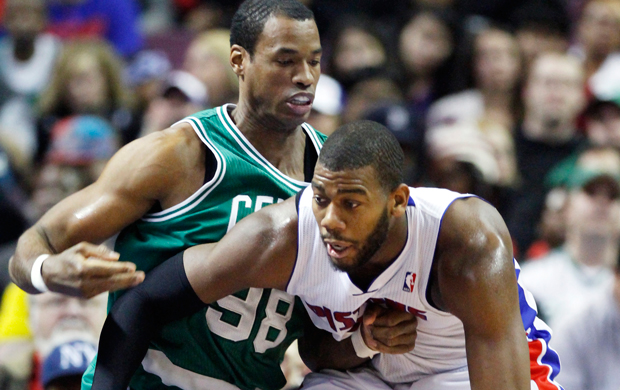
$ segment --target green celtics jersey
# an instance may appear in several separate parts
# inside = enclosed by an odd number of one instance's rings
[[[299,300],[282,291],[252,288],[222,299],[191,316],[167,325],[152,343],[145,359],[131,382],[131,389],[141,390],[165,388],[202,389],[227,389],[232,384],[244,390],[265,389],[281,389],[286,382],[279,365],[288,346],[301,335],[305,309]],[[120,260],[136,262],[138,269],[148,271],[173,255],[187,248],[198,244],[219,241],[239,220],[267,205],[283,201],[309,184],[286,176],[261,156],[237,128],[229,116],[228,105],[200,112],[181,121],[190,124],[213,155],[213,176],[194,194],[182,203],[165,210],[146,214],[143,218],[124,229],[117,238],[115,250],[121,254]],[[305,162],[313,168],[319,151],[326,137],[304,123],[307,144]],[[83,389],[92,381],[92,365],[84,378]],[[118,297],[118,293],[112,293],[109,302],[109,308]]]

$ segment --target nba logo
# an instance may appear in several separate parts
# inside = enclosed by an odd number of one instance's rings
[[[403,287],[403,291],[409,292],[413,292],[415,280],[416,278],[416,274],[411,272],[407,272],[405,278],[404,284]]]

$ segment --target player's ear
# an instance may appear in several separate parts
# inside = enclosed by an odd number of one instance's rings
[[[399,217],[405,214],[409,198],[409,188],[406,184],[402,183],[391,193],[392,207],[391,214],[395,217]]]
[[[245,57],[249,57],[249,53],[242,47],[236,44],[231,46],[230,55],[229,61],[232,68],[236,75],[241,78],[244,76],[244,67]]]

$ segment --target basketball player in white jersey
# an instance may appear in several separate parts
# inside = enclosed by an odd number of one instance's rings
[[[363,121],[345,125],[328,138],[318,160],[311,186],[281,204],[270,206],[245,218],[217,244],[197,246],[175,256],[148,275],[145,282],[119,299],[108,317],[101,338],[93,389],[124,389],[132,370],[140,363],[150,336],[166,322],[234,292],[253,287],[281,289],[301,297],[315,326],[333,334],[334,342],[350,337],[361,366],[345,372],[325,370],[307,376],[303,389],[394,389],[401,390],[458,389],[493,390],[562,389],[554,380],[560,368],[557,354],[548,345],[550,329],[536,317],[535,302],[518,284],[519,267],[513,259],[510,236],[497,210],[481,199],[440,189],[411,188],[402,183],[403,153],[391,132],[375,122]],[[368,301],[415,314],[418,320],[416,346],[409,352],[397,355],[375,354],[364,329],[358,322]]]

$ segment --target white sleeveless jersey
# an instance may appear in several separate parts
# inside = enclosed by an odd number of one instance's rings
[[[434,308],[426,301],[426,291],[441,221],[446,209],[456,199],[469,196],[442,189],[428,188],[410,188],[410,198],[407,210],[408,232],[406,245],[400,255],[382,274],[377,277],[365,293],[352,283],[347,273],[336,270],[332,265],[321,237],[318,226],[312,211],[312,189],[308,188],[303,191],[299,204],[299,221],[298,232],[300,239],[296,264],[286,291],[299,296],[304,303],[315,325],[320,328],[332,332],[336,340],[348,338],[357,327],[357,319],[362,316],[365,303],[370,300],[395,308],[409,311],[418,317],[416,345],[412,352],[400,355],[378,354],[372,363],[386,380],[393,383],[412,382],[425,375],[463,368],[467,366],[463,325],[457,317]]]
[[[374,301],[399,310],[406,310],[418,316],[417,337],[415,347],[411,352],[399,355],[379,354],[373,358],[372,364],[384,381],[392,383],[409,383],[431,374],[467,369],[464,329],[461,321],[453,315],[433,308],[426,300],[426,291],[442,218],[446,210],[454,200],[469,196],[441,189],[425,188],[410,188],[410,197],[407,209],[408,234],[405,246],[398,258],[381,274],[375,279],[366,292],[361,290],[350,281],[348,274],[336,270],[332,265],[312,211],[312,187],[307,187],[302,193],[299,201],[298,244],[297,260],[286,291],[301,298],[313,322],[317,327],[331,332],[336,340],[346,339],[359,326],[357,320],[362,316],[366,302]],[[549,345],[551,330],[537,315],[536,305],[531,294],[518,283],[518,291],[521,316],[530,356],[531,388],[539,390],[563,390],[561,386],[554,380],[560,370],[559,356]],[[518,263],[513,260],[518,282],[520,271]]]

